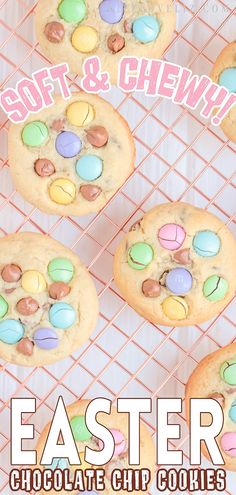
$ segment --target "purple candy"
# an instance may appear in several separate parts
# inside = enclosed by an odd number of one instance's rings
[[[124,14],[124,4],[122,0],[103,0],[101,4],[99,6],[99,12],[102,19],[104,21],[110,24],[115,24],[119,22],[122,18]]]
[[[193,282],[191,273],[187,270],[184,268],[175,268],[170,271],[167,275],[166,280],[166,285],[169,290],[173,293],[176,294],[181,295],[185,294],[191,290],[192,286],[192,282]]]
[[[47,350],[51,350],[57,347],[58,345],[58,337],[56,332],[51,328],[40,328],[35,331],[35,332],[33,336],[34,343],[41,349]]]
[[[80,139],[75,133],[69,131],[65,131],[60,133],[57,137],[55,145],[58,153],[65,158],[69,158],[74,157],[80,152],[82,147],[82,143]]]

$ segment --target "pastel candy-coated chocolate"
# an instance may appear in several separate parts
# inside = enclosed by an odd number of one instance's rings
[[[236,457],[236,432],[227,432],[229,433],[225,433],[221,438],[221,441],[220,441],[222,449],[226,452],[225,453],[231,457]]]
[[[49,318],[50,322],[55,328],[66,329],[70,327],[75,323],[76,319],[76,313],[73,307],[70,305],[66,303],[60,302],[61,303],[56,303],[52,305],[49,311]]]
[[[236,385],[236,359],[234,360],[230,360],[226,362],[221,366],[220,373],[221,378],[228,384],[232,386]]]
[[[187,270],[183,268],[174,268],[167,274],[166,279],[166,285],[169,290],[175,294],[181,295],[185,294],[191,290],[193,281],[191,273]]]
[[[174,224],[167,224],[161,227],[158,233],[158,238],[160,245],[164,248],[169,250],[174,251],[180,248],[184,242],[186,237],[186,233],[183,227],[177,224],[172,223]]]
[[[22,287],[25,291],[26,292],[36,294],[36,293],[40,293],[46,290],[47,286],[46,281],[44,277],[40,272],[33,270],[27,270],[23,275],[21,281]]]
[[[78,154],[80,153],[82,147],[82,143],[80,138],[74,133],[69,131],[63,131],[58,135],[56,139],[55,146],[57,151],[62,157],[66,158],[70,158],[74,157]]]
[[[146,268],[152,261],[154,256],[154,253],[152,248],[149,244],[141,242],[139,242],[135,244],[129,249],[128,256],[128,262],[129,266],[137,270],[142,270]]]
[[[39,328],[34,332],[33,339],[38,348],[45,350],[50,350],[54,349],[58,347],[59,340],[57,335],[55,331],[51,328],[47,328],[43,327],[45,328]]]
[[[63,205],[67,205],[73,203],[75,199],[76,195],[76,187],[74,183],[70,180],[61,178],[54,181],[53,181],[49,188],[49,193],[50,197],[55,203]]]
[[[49,134],[48,128],[46,124],[40,121],[34,121],[25,125],[25,126],[22,132],[22,139],[25,145],[32,147],[38,147],[42,145],[47,141]]]
[[[98,495],[98,492],[94,491],[89,491],[85,490],[85,491],[79,493],[83,493],[85,495]]]
[[[93,27],[84,25],[76,28],[73,34],[71,39],[73,47],[78,51],[84,53],[89,53],[93,51],[96,47],[98,43],[98,32]]]
[[[63,470],[68,469],[69,469],[69,464],[67,459],[61,458],[55,458],[52,463],[51,465],[45,466],[45,469],[49,469],[53,471],[57,469]]]
[[[176,296],[170,296],[164,300],[162,305],[163,311],[167,317],[171,320],[183,320],[187,318],[189,309],[188,308],[187,302],[183,298]]]
[[[7,344],[11,344],[11,345],[15,344],[21,340],[24,334],[24,328],[22,324],[17,320],[11,319],[7,319],[1,322],[0,323],[0,341]]]
[[[51,279],[55,282],[62,282],[67,283],[71,281],[74,275],[74,268],[73,264],[69,259],[65,258],[54,258],[48,265],[48,273]]]
[[[67,116],[68,122],[72,125],[79,127],[87,126],[89,124],[94,120],[95,116],[95,112],[94,108],[90,103],[83,101],[77,101],[68,106],[67,111]]]
[[[0,295],[0,318],[2,318],[7,314],[9,306],[8,305],[7,301]]]
[[[134,35],[137,40],[143,43],[148,43],[154,41],[158,37],[160,30],[160,24],[155,16],[149,15],[145,15],[136,19],[133,23],[132,29]]]
[[[204,295],[208,300],[213,302],[223,300],[228,291],[228,282],[224,279],[223,278],[216,275],[213,275],[207,279],[204,284],[203,289],[203,293]]]
[[[72,431],[75,441],[79,442],[83,442],[87,441],[91,439],[92,435],[89,431],[86,425],[85,418],[85,416],[79,415],[81,416],[76,416],[71,419],[70,422],[71,427]]]
[[[220,250],[221,246],[221,241],[218,235],[214,232],[209,230],[204,230],[206,231],[201,231],[196,234],[193,240],[193,247],[195,252],[200,256],[205,257],[209,257],[217,255]]]
[[[116,456],[116,457],[122,454],[126,449],[126,440],[123,434],[120,430],[114,429],[112,429],[110,430],[113,436],[115,441],[115,445],[114,456]],[[100,439],[99,441],[99,449],[102,450],[103,448],[103,443]]]
[[[102,175],[103,169],[103,162],[101,158],[95,155],[86,155],[82,157],[76,162],[76,172],[82,180],[88,181],[93,181],[97,179]]]
[[[231,420],[235,423],[236,423],[236,401],[234,401],[231,406],[230,410],[229,411],[229,416]]]
[[[219,80],[218,82],[220,86],[223,86],[227,88],[229,92],[231,92],[235,93],[236,91],[236,67],[230,67],[232,68],[227,68],[223,70],[223,71],[220,75]]]
[[[60,4],[59,5],[58,10],[59,16],[67,22],[70,23],[80,23],[85,17],[87,11],[86,4],[84,0],[62,0]]]
[[[121,0],[104,0],[100,3],[99,8],[99,12],[101,17],[103,21],[109,24],[115,24],[119,22],[122,18],[124,14],[124,2]]]

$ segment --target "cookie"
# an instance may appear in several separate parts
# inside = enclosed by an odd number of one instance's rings
[[[223,458],[225,463],[225,468],[236,472],[236,344],[231,344],[205,357],[198,365],[190,377],[186,389],[186,411],[188,422],[190,414],[190,398],[212,398],[219,402],[223,410],[224,416],[224,426],[217,440]],[[203,455],[209,459],[208,450],[203,447]]]
[[[211,73],[211,77],[215,83],[225,87],[232,93],[236,93],[236,42],[232,42],[225,47],[219,55],[214,65],[213,69]],[[236,105],[234,105],[223,120],[222,119],[221,127],[224,133],[228,138],[234,142],[236,142]]]
[[[160,58],[170,42],[175,28],[175,11],[171,0],[144,0],[140,1],[134,0],[60,0],[40,0],[36,9],[36,29],[37,37],[43,51],[53,63],[68,62],[71,71],[81,74],[85,59],[95,55],[100,57],[103,71],[109,71],[112,83],[117,83],[118,65],[123,56],[132,56],[150,58]]]
[[[45,212],[60,215],[84,215],[101,210],[112,196],[123,184],[134,169],[135,150],[133,138],[126,122],[109,103],[97,96],[81,93],[73,95],[71,99],[66,101],[61,97],[56,97],[55,105],[40,112],[37,116],[33,115],[24,123],[11,126],[9,134],[9,161],[16,188],[26,200]]]
[[[135,224],[125,236],[117,248],[114,263],[114,275],[116,283],[126,301],[141,315],[151,322],[168,326],[176,325],[181,326],[192,325],[206,321],[218,314],[227,305],[234,295],[236,286],[236,243],[232,235],[223,222],[208,212],[185,203],[169,203],[157,206],[150,211],[144,214],[143,218]]]
[[[79,348],[89,337],[96,324],[98,313],[98,302],[95,288],[89,274],[77,256],[58,242],[41,234],[27,233],[19,233],[4,237],[0,241],[1,260],[0,265],[0,356],[7,361],[26,366],[39,366],[55,362],[69,355]]]
[[[134,466],[129,466],[128,461],[128,415],[124,413],[117,413],[116,409],[112,408],[111,414],[99,413],[97,419],[100,423],[108,428],[111,432],[115,440],[115,449],[113,457],[107,466],[92,466],[83,461],[85,449],[86,445],[93,450],[102,450],[104,444],[91,434],[87,428],[85,422],[85,413],[90,401],[84,400],[80,400],[68,406],[67,411],[73,434],[82,463],[82,466],[69,466],[67,459],[55,459],[52,466],[46,466],[47,468],[54,469],[59,468],[63,469],[70,468],[72,472],[76,469],[95,469],[97,468],[105,470],[105,481],[106,489],[99,494],[108,494],[115,493],[111,486],[111,475],[113,470],[118,469],[123,469],[134,468]],[[140,427],[140,465],[137,469],[150,469],[153,477],[155,468],[155,450],[154,443],[150,434],[141,420]],[[38,459],[41,458],[44,447],[48,434],[50,425],[47,425],[40,436],[37,447]],[[122,491],[118,492],[122,495],[128,492]],[[140,495],[144,492],[136,491]],[[49,492],[54,494],[57,492],[53,491]],[[96,495],[99,492],[91,492]],[[60,492],[64,495],[66,491]],[[47,493],[43,491],[42,494]],[[78,493],[77,491],[72,493]]]

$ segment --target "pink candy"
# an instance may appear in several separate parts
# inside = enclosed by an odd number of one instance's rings
[[[221,439],[221,445],[222,449],[226,452],[226,454],[232,457],[236,457],[236,432],[231,432],[224,434]]]
[[[158,233],[158,239],[162,247],[169,250],[174,251],[180,248],[184,242],[186,235],[184,228],[177,224],[167,224],[162,227],[161,228]]]
[[[126,447],[126,440],[123,434],[123,433],[116,429],[112,429],[110,430],[113,436],[115,441],[115,445],[114,456],[116,456],[116,457],[120,455],[125,451]],[[103,443],[100,439],[99,441],[99,447],[102,451],[103,447]]]

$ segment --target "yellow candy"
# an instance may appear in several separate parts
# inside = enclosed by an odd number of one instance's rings
[[[50,198],[56,203],[62,205],[68,205],[72,203],[75,199],[76,195],[76,187],[74,183],[68,179],[56,179],[50,186],[49,190]]]
[[[37,294],[35,293],[40,293],[46,290],[47,286],[46,282],[44,277],[40,272],[32,270],[29,270],[24,273],[21,280],[22,288],[27,292]]]
[[[95,113],[94,109],[92,105],[86,102],[82,101],[77,101],[68,106],[67,111],[67,118],[70,124],[75,125],[73,126],[81,127],[85,126],[89,124],[93,121],[95,117]]]
[[[75,49],[80,52],[85,53],[89,53],[93,51],[96,47],[98,43],[98,34],[96,30],[92,27],[88,26],[80,26],[75,29],[75,30],[72,36],[72,44]]]
[[[182,320],[187,318],[189,310],[188,306],[186,302],[183,298],[176,296],[170,296],[163,301],[162,307],[165,314],[170,320]]]

